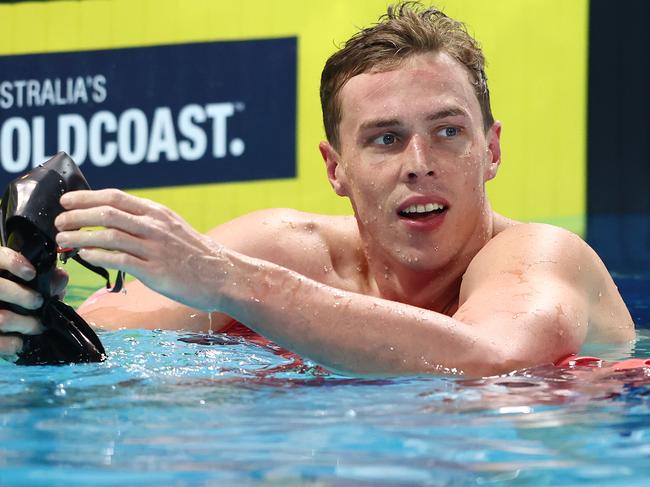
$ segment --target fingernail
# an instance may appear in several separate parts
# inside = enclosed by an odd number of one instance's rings
[[[64,247],[68,245],[69,241],[69,240],[65,233],[58,233],[56,236],[56,240],[57,244],[61,247]]]
[[[30,281],[36,277],[36,273],[34,269],[26,266],[21,268],[21,273],[24,280]]]
[[[13,337],[15,338],[14,342],[15,352],[13,353],[17,354],[21,352],[23,348],[23,341],[22,339],[18,337]]]
[[[71,199],[71,197],[69,193],[66,193],[62,195],[60,199],[60,204],[63,206],[65,206],[65,204],[69,203]]]

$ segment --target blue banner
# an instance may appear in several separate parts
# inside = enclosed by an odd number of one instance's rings
[[[191,184],[296,177],[296,38],[216,42],[32,55],[0,56],[0,188],[60,150],[66,151],[81,167],[92,187],[142,188]]]

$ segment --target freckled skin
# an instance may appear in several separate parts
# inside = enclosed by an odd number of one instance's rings
[[[330,183],[337,194],[350,199],[354,216],[325,216],[284,209],[257,211],[224,224],[203,237],[178,217],[155,203],[111,191],[70,193],[61,200],[66,211],[57,220],[59,243],[84,248],[84,257],[95,264],[122,267],[140,280],[127,285],[127,293],[91,298],[78,312],[101,328],[144,327],[204,331],[221,329],[234,319],[292,351],[313,359],[331,369],[363,376],[460,371],[469,375],[491,375],[558,360],[578,351],[585,340],[625,342],[634,338],[633,322],[605,267],[595,253],[575,235],[550,225],[518,223],[491,210],[484,184],[496,175],[501,159],[499,122],[485,132],[480,110],[466,69],[444,53],[411,56],[392,71],[360,74],[342,87],[341,147],[335,148],[325,141],[319,145]],[[398,212],[411,201],[444,203],[444,212],[423,220],[406,218]],[[78,228],[103,226],[117,230],[110,235]],[[110,219],[100,213],[113,206]]]

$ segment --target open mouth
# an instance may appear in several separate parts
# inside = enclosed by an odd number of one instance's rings
[[[432,216],[441,214],[447,210],[446,206],[436,203],[429,203],[425,204],[414,204],[398,212],[400,217],[416,220],[419,219],[424,219]]]

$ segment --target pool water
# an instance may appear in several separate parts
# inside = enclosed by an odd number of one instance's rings
[[[127,330],[100,334],[109,355],[105,363],[46,367],[21,367],[0,360],[0,486],[143,485],[411,486],[420,485],[647,485],[650,474],[650,369],[610,373],[540,367],[505,376],[474,380],[457,377],[418,377],[372,380],[329,375],[308,362],[298,367],[266,348],[218,335],[194,335],[162,331]],[[638,338],[633,355],[650,357],[650,277],[621,277],[616,278],[636,321]],[[71,287],[69,301],[78,303],[91,289]],[[593,347],[588,352],[603,352],[613,358],[629,358],[618,350]]]

